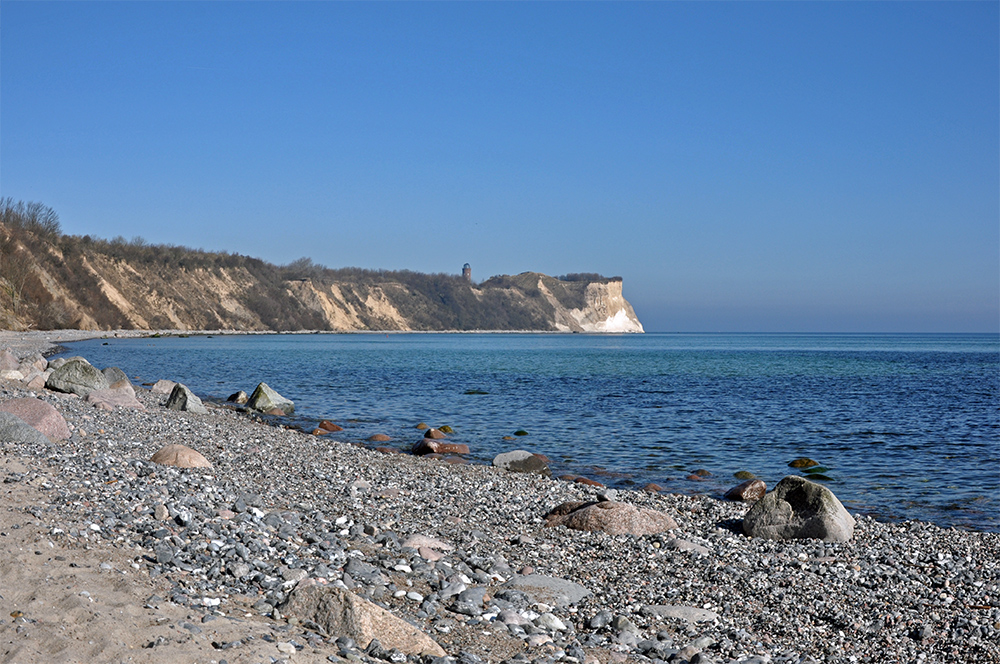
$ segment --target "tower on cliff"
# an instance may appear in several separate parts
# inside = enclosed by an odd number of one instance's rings
[[[462,270],[462,276],[468,283],[472,283],[471,271],[471,267],[469,263],[465,263]]]

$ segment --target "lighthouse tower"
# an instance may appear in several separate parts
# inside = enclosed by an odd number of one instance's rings
[[[471,272],[471,267],[469,263],[465,263],[462,270],[462,276],[468,283],[472,283]]]

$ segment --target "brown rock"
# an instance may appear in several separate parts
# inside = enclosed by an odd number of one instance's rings
[[[469,454],[470,451],[467,445],[463,444],[441,442],[433,439],[425,438],[420,441],[413,446],[411,453],[415,455],[422,456],[430,454]]]
[[[164,379],[159,379],[150,389],[151,393],[156,394],[170,394],[173,390],[176,382]]]
[[[444,458],[444,462],[453,465],[464,465],[469,464],[469,461],[461,457],[455,456],[449,456]]]
[[[432,439],[436,440],[445,439],[446,435],[438,429],[434,428],[429,428],[424,432],[424,437],[428,439]]]
[[[14,399],[0,403],[0,410],[15,415],[32,427],[52,440],[67,440],[70,436],[70,432],[63,416],[50,404],[40,399],[30,397]]]
[[[121,407],[145,410],[144,405],[136,399],[134,389],[129,385],[122,389],[99,389],[91,391],[85,399],[87,403],[91,403],[96,407],[107,410],[112,410],[116,407]]]
[[[402,454],[402,450],[386,446],[379,446],[374,449],[377,451],[384,454]]]
[[[605,487],[605,485],[595,480],[590,479],[585,477],[576,477],[574,481],[577,483],[583,484],[588,486],[601,487]]]
[[[704,469],[698,469],[691,473],[700,477],[709,477],[712,475],[708,470]]]
[[[318,424],[318,428],[323,429],[329,432],[338,432],[343,431],[343,428],[336,424],[328,420],[323,420]]]
[[[319,436],[326,435],[330,433],[330,431],[321,428],[317,428],[313,430],[312,429],[311,434],[315,436]]]
[[[390,436],[383,434],[375,434],[366,439],[371,442],[387,442],[391,440]]]
[[[10,349],[5,349],[0,352],[0,370],[17,370],[20,366],[20,362]]]
[[[586,503],[573,509],[568,513],[562,513],[567,508],[562,504],[550,513],[557,512],[555,516],[546,515],[546,527],[564,526],[571,529],[586,531],[599,531],[614,535],[628,534],[637,535],[654,534],[677,528],[676,522],[666,513],[646,508],[640,508],[630,504],[613,501],[603,501],[595,503]]]
[[[794,460],[789,463],[789,467],[800,469],[813,467],[819,465],[817,462],[809,458],[801,457]]]
[[[272,408],[264,412],[265,414],[273,416],[285,416],[285,411],[279,408]]]
[[[424,430],[430,428],[428,427],[430,426],[423,422],[421,422],[416,425],[415,426],[416,429],[420,430]]]
[[[203,455],[189,447],[178,444],[170,444],[157,451],[151,458],[152,462],[164,465],[169,465],[184,468],[196,468],[200,467],[211,468],[211,464]]]
[[[766,485],[762,480],[756,479],[750,479],[732,488],[724,494],[725,499],[733,501],[754,502],[761,499],[766,493]]]
[[[699,481],[697,482],[704,481],[702,476],[700,476],[695,474],[691,474],[686,477],[687,480],[694,481]]]
[[[280,608],[281,614],[297,617],[300,622],[310,621],[315,623],[328,634],[350,637],[362,648],[367,647],[373,639],[377,638],[384,649],[389,650],[395,648],[409,655],[430,655],[442,658],[446,653],[435,641],[412,625],[374,604],[344,589],[326,585],[300,583],[290,594],[288,599]]]
[[[657,484],[653,483],[649,483],[642,488],[643,491],[650,493],[657,493],[663,490],[663,487]]]

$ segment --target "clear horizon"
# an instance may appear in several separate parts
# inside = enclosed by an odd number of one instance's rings
[[[2,0],[0,30],[0,195],[55,208],[65,234],[132,238],[249,255],[282,265],[304,256],[326,266],[457,273],[467,261],[477,282],[496,274],[596,272],[624,278],[624,294],[649,332],[927,333],[1000,332],[1000,5],[994,3],[57,3]]]

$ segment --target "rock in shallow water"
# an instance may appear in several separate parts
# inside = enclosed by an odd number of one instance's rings
[[[293,413],[295,408],[294,403],[281,395],[270,387],[265,383],[261,382],[257,386],[247,402],[247,407],[251,409],[266,413],[275,410],[279,411],[285,415],[289,415]]]
[[[525,450],[513,450],[513,451],[502,453],[493,458],[492,466],[511,472],[532,473],[548,477],[552,475],[547,463],[539,456]]]
[[[761,499],[766,493],[766,485],[762,480],[756,479],[750,479],[732,488],[726,492],[724,496],[727,500],[747,502],[753,502]]]

